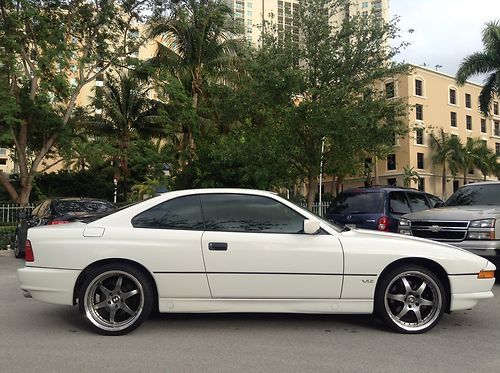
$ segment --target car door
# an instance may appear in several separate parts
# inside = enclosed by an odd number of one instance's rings
[[[304,218],[301,214],[273,198],[258,195],[236,194],[203,194],[201,198],[206,230],[202,239],[202,250],[212,297],[217,298],[276,299],[282,298],[297,299],[332,299],[340,297],[343,273],[343,252],[338,238],[325,232],[312,235],[302,233]]]

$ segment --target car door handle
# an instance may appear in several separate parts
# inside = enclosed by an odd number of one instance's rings
[[[214,251],[227,251],[228,247],[227,243],[217,242],[210,242],[208,246],[209,250]]]

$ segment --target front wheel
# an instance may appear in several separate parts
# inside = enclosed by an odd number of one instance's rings
[[[397,332],[409,334],[423,333],[433,328],[440,320],[446,307],[446,298],[443,284],[436,275],[425,267],[414,265],[404,265],[391,270],[381,281],[377,288],[375,303],[375,309],[377,313],[388,326]]]
[[[142,271],[131,265],[125,264],[109,264],[90,271],[82,285],[79,294],[79,305],[80,313],[91,327],[99,333],[105,335],[122,335],[134,330],[148,318],[154,303],[154,293],[149,280]]]

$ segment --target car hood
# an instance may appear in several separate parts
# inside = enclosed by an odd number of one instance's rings
[[[401,217],[412,220],[435,220],[440,221],[445,220],[462,221],[466,221],[491,217],[493,215],[500,215],[500,206],[480,205],[474,206],[466,206],[444,207],[421,211],[404,215]]]

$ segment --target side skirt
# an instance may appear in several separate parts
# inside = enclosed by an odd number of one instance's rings
[[[340,314],[369,314],[373,313],[373,299],[365,299],[333,300],[325,299],[311,300],[283,299],[193,299],[171,298],[161,298],[159,301],[159,312],[166,313],[244,313],[297,313]]]

